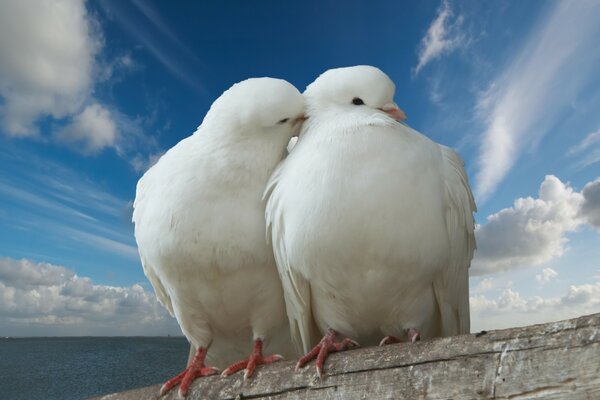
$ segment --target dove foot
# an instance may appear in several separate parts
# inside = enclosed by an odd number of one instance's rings
[[[417,329],[411,328],[407,330],[407,334],[408,340],[410,343],[415,343],[415,342],[420,340],[420,333]]]
[[[402,343],[403,341],[401,338],[391,335],[386,336],[380,341],[379,346],[381,346],[398,343]],[[420,339],[420,333],[417,329],[411,328],[407,330],[407,338],[408,338],[407,342],[414,343]]]
[[[218,373],[218,369],[211,367],[206,367],[204,364],[204,360],[206,356],[207,348],[199,347],[190,365],[182,372],[173,378],[164,383],[160,390],[160,396],[162,396],[179,383],[179,387],[178,394],[180,398],[185,398],[191,384],[196,378],[213,375]]]
[[[228,367],[222,372],[221,376],[225,377],[244,369],[245,369],[244,376],[244,380],[245,380],[252,376],[257,365],[263,365],[272,363],[283,359],[283,356],[277,354],[264,357],[262,354],[263,343],[261,339],[256,339],[252,353],[248,359],[237,362]]]
[[[340,342],[334,342],[337,334],[333,329],[328,329],[327,333],[319,343],[310,351],[307,354],[300,358],[296,365],[296,371],[305,366],[307,363],[316,358],[316,368],[318,376],[322,378],[324,363],[329,354],[330,353],[348,350],[348,349],[359,346],[357,342],[349,338],[345,338]]]
[[[386,336],[380,341],[379,346],[389,345],[390,344],[401,343],[402,341],[399,337],[391,335],[387,335],[389,336]]]

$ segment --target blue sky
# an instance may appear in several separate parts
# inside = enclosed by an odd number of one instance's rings
[[[235,82],[255,75],[284,78],[302,90],[328,68],[361,64],[377,65],[397,83],[396,101],[409,115],[409,124],[436,141],[456,148],[463,157],[478,202],[478,251],[472,267],[471,299],[474,330],[528,324],[600,311],[600,57],[596,38],[600,36],[600,3],[592,1],[467,1],[375,2],[357,1],[283,2],[216,2],[104,1],[26,2],[13,0],[0,3],[0,335],[178,334],[177,325],[157,304],[139,263],[130,217],[137,179],[163,152],[194,131],[214,99]]]

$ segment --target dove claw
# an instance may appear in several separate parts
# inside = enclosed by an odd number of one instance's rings
[[[213,375],[218,373],[218,369],[213,367],[205,367],[204,360],[206,356],[207,348],[199,347],[190,365],[182,372],[162,385],[158,396],[163,396],[179,383],[178,396],[181,399],[185,399],[189,387],[196,378]]]
[[[396,336],[388,335],[389,336],[385,336],[379,343],[379,346],[383,346],[391,344],[400,343],[402,342],[402,340]]]
[[[420,333],[417,329],[413,328],[411,328],[407,330],[407,334],[409,342],[414,343],[420,340]]]
[[[242,360],[235,363],[226,368],[220,376],[225,377],[244,369],[245,369],[243,379],[246,380],[252,376],[257,365],[264,365],[279,361],[284,359],[284,357],[278,354],[267,356],[263,356],[262,353],[263,343],[261,339],[256,339],[255,342],[253,351],[248,359]]]
[[[310,361],[316,358],[316,365],[317,375],[322,379],[325,361],[329,354],[329,353],[343,351],[359,346],[358,342],[349,338],[345,338],[340,342],[334,342],[337,334],[333,329],[329,329],[323,339],[305,355],[298,360],[295,368],[296,372],[298,371]]]

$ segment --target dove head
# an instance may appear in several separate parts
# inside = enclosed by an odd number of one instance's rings
[[[298,90],[285,80],[270,78],[251,78],[235,84],[221,95],[212,105],[202,124],[216,124],[221,127],[226,127],[230,129],[220,129],[222,135],[224,130],[227,134],[244,136],[265,134],[280,137],[287,142],[291,137],[296,135],[304,118],[304,99]]]
[[[322,74],[312,83],[308,86],[304,93],[306,100],[309,118],[322,110],[347,111],[370,117],[375,113],[382,113],[398,121],[406,119],[405,115],[394,102],[395,84],[386,74],[376,67],[363,65],[359,66],[331,69]]]

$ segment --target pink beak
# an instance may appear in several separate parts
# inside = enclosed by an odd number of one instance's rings
[[[407,118],[406,114],[394,103],[389,103],[391,104],[387,104],[381,108],[379,109],[382,111],[389,115],[389,116],[395,120],[400,122],[406,120]]]

